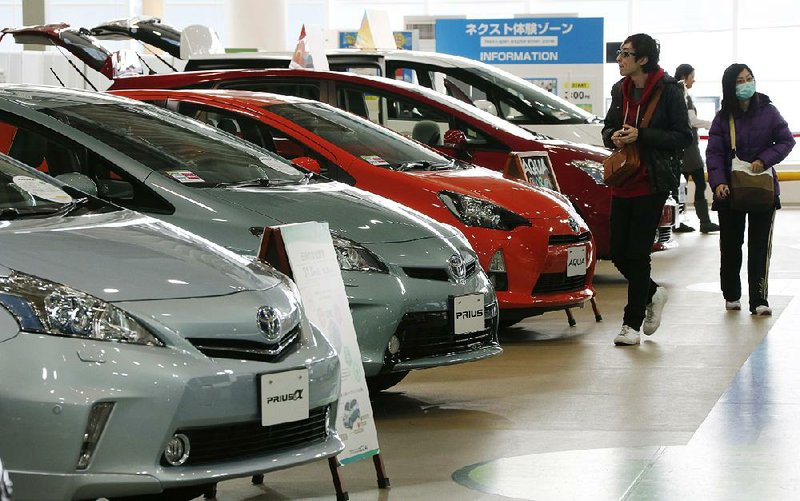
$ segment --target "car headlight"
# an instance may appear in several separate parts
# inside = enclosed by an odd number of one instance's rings
[[[15,317],[23,331],[27,332],[92,339],[102,341],[111,341],[156,346],[165,345],[136,320],[124,311],[93,296],[66,286],[19,272],[13,272],[7,277],[0,277],[0,303]]]
[[[584,159],[582,160],[574,160],[569,163],[588,174],[597,184],[604,185],[604,173],[603,164],[593,160]]]
[[[338,236],[332,235],[333,243],[339,265],[341,270],[354,271],[364,271],[388,273],[386,266],[373,254],[363,246],[350,240]]]
[[[464,224],[471,226],[510,231],[519,226],[531,226],[530,222],[523,217],[493,203],[476,198],[456,193],[443,191],[439,193],[439,197],[448,209]]]

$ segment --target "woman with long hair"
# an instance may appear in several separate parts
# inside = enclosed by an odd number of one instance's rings
[[[712,209],[718,212],[720,231],[720,272],[721,288],[727,310],[741,310],[741,282],[740,277],[745,227],[747,222],[749,306],[750,314],[762,316],[773,314],[768,302],[768,272],[775,211],[780,208],[780,190],[774,167],[788,156],[795,143],[786,121],[765,94],[756,92],[756,83],[752,70],[745,64],[732,64],[725,71],[722,78],[723,99],[721,108],[712,122],[706,156],[710,184],[714,195]],[[750,164],[750,171],[757,174],[771,169],[775,193],[774,204],[765,210],[741,211],[730,205],[730,184],[734,156]],[[735,152],[733,151],[731,125],[735,136]]]

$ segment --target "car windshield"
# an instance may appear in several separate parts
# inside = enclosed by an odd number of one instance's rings
[[[268,151],[220,131],[214,127],[187,119],[178,114],[148,105],[113,102],[97,102],[50,107],[42,111],[136,160],[147,167],[189,187],[248,186],[271,186],[303,183],[308,181],[308,176],[302,171]]]
[[[529,115],[546,117],[548,123],[577,124],[595,121],[597,117],[565,100],[560,98],[517,76],[487,65],[487,67],[479,66],[469,66],[461,70],[477,75],[479,80],[490,82],[506,91],[523,105],[529,108]],[[519,118],[515,122],[523,121]]]
[[[6,156],[0,155],[0,220],[17,219],[27,217],[44,217],[56,215],[65,215],[80,211],[85,212],[84,208],[91,203],[86,196],[69,187],[61,187],[42,176],[37,175],[29,169],[10,160]],[[97,205],[95,200],[91,200],[92,205]]]
[[[377,125],[367,120],[320,103],[284,103],[265,107],[268,111],[285,118],[353,155],[375,166],[400,170],[420,169],[429,170],[441,170],[455,168],[463,168],[465,164],[461,163],[457,164],[448,158],[420,144],[386,128]]]

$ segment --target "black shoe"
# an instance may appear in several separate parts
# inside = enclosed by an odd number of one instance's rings
[[[689,226],[684,223],[681,223],[680,226],[674,229],[674,232],[679,233],[686,233],[695,231],[694,227]]]
[[[720,229],[718,225],[714,223],[710,222],[708,223],[701,223],[700,227],[700,231],[703,233],[707,233],[716,232]]]

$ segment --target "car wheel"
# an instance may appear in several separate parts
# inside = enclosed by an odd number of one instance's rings
[[[370,393],[376,393],[387,389],[397,384],[408,375],[409,371],[401,371],[384,374],[381,374],[367,378],[367,385]]]

